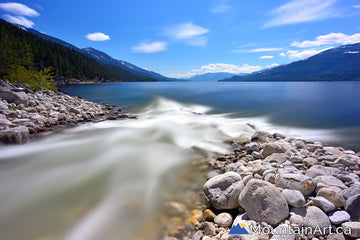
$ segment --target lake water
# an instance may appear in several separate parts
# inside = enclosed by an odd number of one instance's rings
[[[201,208],[201,199],[197,199],[201,186],[194,183],[205,181],[206,170],[204,151],[223,153],[229,150],[223,140],[245,135],[250,136],[255,131],[249,124],[259,129],[358,149],[360,143],[360,83],[355,82],[315,83],[296,83],[114,83],[94,85],[63,87],[69,94],[81,96],[99,102],[127,107],[139,116],[137,120],[120,120],[86,124],[49,135],[21,146],[0,146],[0,240],[55,239],[78,240],[115,239],[162,239],[166,231],[165,225],[185,220],[165,215],[163,206],[170,201],[180,202],[186,206],[185,215],[189,215],[192,210]]]

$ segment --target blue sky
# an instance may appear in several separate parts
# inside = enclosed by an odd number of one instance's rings
[[[329,48],[345,44],[360,42],[360,0],[279,0],[275,1],[263,0],[244,1],[234,0],[104,0],[63,0],[59,1],[47,0],[27,0],[14,2],[0,1],[0,14],[1,18],[30,27],[68,42],[80,48],[92,47],[105,52],[115,58],[127,61],[141,67],[172,77],[187,77],[208,72],[220,72],[247,73],[305,58]]]

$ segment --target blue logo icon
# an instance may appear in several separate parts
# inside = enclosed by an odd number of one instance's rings
[[[237,224],[231,228],[230,232],[227,234],[232,235],[249,235],[249,232],[245,229],[246,225],[247,224],[243,223],[240,225],[239,223]]]

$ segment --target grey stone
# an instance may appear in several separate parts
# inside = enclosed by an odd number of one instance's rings
[[[267,182],[262,180],[252,179],[247,184],[244,189],[241,193],[239,197],[239,204],[244,208],[250,219],[261,222],[263,221],[273,225],[277,224],[287,217],[289,214],[288,204],[287,204],[285,199],[279,190],[273,185]]]
[[[327,240],[345,240],[345,239],[344,235],[336,234],[330,234],[327,236]]]
[[[309,169],[306,171],[305,175],[309,176],[310,177],[315,178],[316,176],[323,175],[330,175],[339,174],[340,172],[340,170],[336,168],[323,166],[321,165],[316,165],[314,166],[313,166]]]
[[[350,215],[352,220],[356,221],[360,221],[360,194],[356,194],[358,195],[355,195],[346,200],[345,209]]]
[[[245,150],[250,151],[259,151],[261,147],[260,148],[260,144],[256,142],[251,142],[249,143],[244,146]]]
[[[318,207],[320,208],[326,213],[333,211],[336,209],[335,205],[331,202],[325,198],[323,197],[318,196],[313,199],[313,205]]]
[[[205,235],[211,236],[216,235],[216,229],[214,225],[214,223],[208,222],[207,221],[202,223],[201,223],[198,228],[203,231]]]
[[[18,127],[11,128],[0,131],[0,142],[3,142],[9,144],[23,144],[29,141],[29,129],[26,127],[22,126],[18,126]]]
[[[5,110],[9,110],[8,106],[6,105],[8,104],[6,104],[1,101],[0,102],[0,111]]]
[[[202,230],[198,230],[197,233],[196,231],[192,238],[192,240],[201,240],[204,235],[204,232]],[[171,237],[170,239],[172,239]]]
[[[262,131],[258,131],[254,133],[251,138],[251,141],[258,142],[265,142],[269,139],[267,138],[272,138],[272,135],[268,132]]]
[[[350,233],[350,237],[357,238],[359,238],[360,236],[360,222],[344,222],[346,223],[342,223],[341,226],[344,230],[344,233],[346,233],[346,229],[350,229],[351,235]]]
[[[71,106],[68,110],[69,112],[77,114],[81,114],[81,111],[79,109],[72,107]]]
[[[360,164],[360,157],[359,157],[355,155],[345,155],[340,157],[334,162],[337,164],[341,164],[347,167],[352,166],[356,166]]]
[[[241,164],[237,163],[230,163],[232,164],[228,164],[225,168],[225,172],[231,172],[229,171],[236,172],[238,168],[242,166]]]
[[[232,216],[228,213],[221,213],[217,215],[214,219],[214,223],[218,225],[220,227],[224,227],[226,228],[231,226],[233,221],[233,220]]]
[[[305,166],[310,167],[316,165],[318,165],[318,160],[314,158],[308,157],[310,158],[306,158],[302,160],[302,162]]]
[[[329,216],[329,218],[332,224],[338,225],[344,222],[346,222],[350,220],[350,214],[345,211],[337,211],[333,213]]]
[[[286,200],[288,204],[294,207],[302,207],[305,203],[305,199],[303,195],[300,191],[287,189],[284,189],[282,192],[282,193]]]
[[[281,173],[280,171],[280,173],[276,175],[275,182],[276,186],[286,189],[297,190],[301,192],[302,194],[306,196],[312,194],[314,191],[316,186],[316,182],[311,178],[305,175],[300,174],[296,173]]]
[[[355,195],[360,194],[360,185],[354,185],[350,187],[349,188],[344,190],[342,193],[343,197],[346,199],[347,199]]]
[[[307,208],[306,214],[304,220],[304,226],[313,228],[314,229],[318,226],[322,229],[323,229],[330,226],[330,221],[327,215],[319,208],[315,206],[311,206]],[[314,234],[317,235],[319,234]]]
[[[285,147],[277,143],[266,143],[263,147],[262,154],[265,158],[269,156],[274,153],[282,153],[286,152],[286,151]]]
[[[296,224],[298,226],[302,226],[304,223],[304,217],[296,214],[294,214],[290,216],[289,220],[291,224]]]
[[[0,98],[1,98],[5,100],[10,103],[21,104],[28,105],[28,98],[26,93],[22,92],[4,91],[0,91]]]
[[[296,155],[289,158],[289,160],[290,162],[295,163],[302,163],[303,159],[304,159],[304,157],[300,155]]]
[[[13,125],[14,124],[10,121],[6,119],[0,119],[0,125],[7,126]]]
[[[242,182],[239,174],[234,172],[229,172],[222,174],[220,174],[210,179],[205,183],[204,188],[204,192],[211,205],[217,210],[226,209],[236,209],[239,205],[237,200],[241,191],[243,190],[244,186]]]
[[[260,153],[256,151],[253,151],[251,154],[251,156],[255,159],[264,159],[264,156]]]
[[[274,234],[271,240],[295,240],[296,235],[290,232],[290,226],[286,224],[281,224],[275,228],[274,231],[276,233],[281,233],[279,234]]]
[[[340,180],[333,176],[318,176],[313,179],[318,183],[322,183],[329,187],[332,186],[338,187],[342,189],[346,189],[347,188],[345,184]]]
[[[265,162],[274,163],[278,163],[280,164],[286,162],[289,158],[289,156],[287,154],[283,153],[274,153],[264,159]]]
[[[336,208],[340,208],[344,206],[345,200],[343,197],[341,191],[342,190],[336,187],[329,187],[327,188],[322,188],[317,192],[317,196],[320,196],[325,198],[334,204]]]
[[[220,174],[214,171],[211,172],[210,171],[207,175],[207,180],[211,179],[211,178],[216,176]]]

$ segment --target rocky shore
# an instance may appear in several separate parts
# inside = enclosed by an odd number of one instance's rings
[[[60,91],[41,91],[33,92],[27,85],[21,84],[14,85],[0,79],[0,142],[7,144],[23,144],[29,141],[29,139],[43,132],[47,132],[62,127],[74,126],[81,123],[88,122],[95,122],[104,120],[125,119],[131,117],[127,114],[122,112],[120,108],[99,104],[77,97],[72,97]]]
[[[193,228],[194,235],[181,235],[182,231],[173,231],[168,239],[216,240],[247,239],[263,240],[268,239],[281,240],[306,239],[329,239],[333,240],[354,239],[360,239],[360,153],[338,147],[325,146],[317,142],[312,142],[262,131],[257,131],[251,138],[243,137],[229,141],[233,148],[233,152],[210,159],[208,163],[213,170],[208,173],[206,181],[200,194],[205,196],[209,207],[193,211],[187,224],[183,229]],[[239,232],[246,233],[250,234],[234,234]]]

